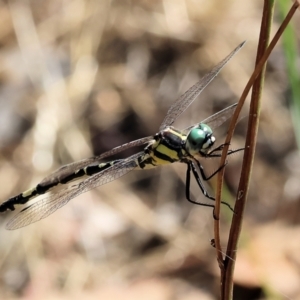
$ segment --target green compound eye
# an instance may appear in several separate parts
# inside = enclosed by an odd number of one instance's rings
[[[215,138],[212,134],[212,130],[208,125],[200,123],[198,126],[193,128],[188,134],[185,147],[189,154],[194,155],[200,152],[206,153],[211,147],[214,143],[215,142]]]

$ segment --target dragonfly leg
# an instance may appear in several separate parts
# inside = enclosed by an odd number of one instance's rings
[[[202,177],[204,181],[206,181],[210,179],[214,176],[227,165],[227,162],[225,162],[225,164],[221,166],[210,175],[208,176],[205,174],[203,166],[198,162],[200,161],[195,160],[200,171]],[[225,144],[222,144],[210,152],[206,157],[219,157],[222,155],[220,154],[215,154],[211,155],[212,152],[217,151],[221,149],[222,149]],[[237,152],[244,150],[244,148],[238,148],[240,149],[230,150],[228,151],[228,155],[230,155]]]
[[[207,158],[220,157],[221,157],[221,153],[214,153],[222,150],[223,150],[223,149],[226,144],[221,144],[221,145],[216,148],[215,148],[211,151],[208,153],[203,155]],[[227,154],[230,155],[235,153],[241,151],[245,150],[245,148],[240,148],[238,149],[233,150],[229,149]]]
[[[199,161],[196,160],[197,165],[200,171],[202,179],[205,181],[207,181],[211,179],[213,177],[221,170],[227,165],[227,161],[225,164],[221,166],[210,175],[208,176],[205,174],[203,166],[201,165]]]
[[[204,206],[214,207],[214,205],[207,204],[194,201],[190,199],[190,193],[189,195],[190,185],[190,172],[192,171],[197,183],[205,197],[209,199],[210,200],[215,201],[215,198],[209,195],[203,184],[199,175],[197,171],[193,162],[188,162],[187,165],[188,165],[186,179],[186,197],[189,202],[199,205]],[[226,202],[225,201],[221,201],[221,203],[227,206],[230,210],[234,212],[233,208]],[[197,160],[197,164],[199,163],[203,170],[203,168]],[[216,173],[219,171],[217,170],[218,171],[214,173]]]
[[[245,150],[245,148],[237,148],[239,149],[229,150],[228,151],[228,155],[234,154],[234,153]]]
[[[191,171],[192,171],[195,177],[194,171],[197,173],[198,179],[196,177],[197,182],[201,190],[205,197],[209,198],[210,200],[214,201],[215,199],[208,194],[204,187],[194,166],[192,162],[188,162],[187,164],[186,181],[186,199],[190,202],[194,204],[203,206],[214,207],[214,205],[212,204],[208,204],[197,202],[191,199],[190,196],[190,183],[191,175],[190,177]],[[200,182],[200,184],[198,183]],[[199,182],[198,181],[199,180]]]

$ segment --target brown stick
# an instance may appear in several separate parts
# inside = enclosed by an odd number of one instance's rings
[[[246,98],[256,79],[256,86],[253,90],[252,100],[250,106],[248,130],[246,140],[243,164],[239,186],[235,205],[233,218],[230,231],[225,259],[223,260],[220,242],[220,225],[219,221],[220,215],[220,203],[223,181],[224,169],[218,175],[218,182],[216,194],[216,204],[214,212],[215,222],[214,221],[215,239],[214,238],[217,254],[217,258],[221,271],[221,299],[232,299],[233,283],[233,275],[236,256],[237,245],[241,230],[244,210],[246,202],[255,150],[257,130],[258,128],[259,106],[259,101],[263,80],[261,73],[270,54],[273,50],[283,32],[299,6],[299,2],[295,1],[285,19],[275,35],[268,48],[266,48],[269,31],[264,30],[268,25],[272,17],[272,12],[273,2],[266,0],[265,3],[263,16],[262,20],[260,41],[258,50],[256,67],[245,88],[242,94],[230,124],[228,134],[225,141],[225,146],[222,155],[220,164],[224,165],[226,159],[229,146],[237,121],[239,115]]]

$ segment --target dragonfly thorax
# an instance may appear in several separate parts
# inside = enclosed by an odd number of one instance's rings
[[[192,128],[188,134],[187,137],[186,141],[185,148],[188,153],[193,156],[199,154],[207,153],[213,145],[215,141],[212,130],[208,125],[200,123],[198,126]]]

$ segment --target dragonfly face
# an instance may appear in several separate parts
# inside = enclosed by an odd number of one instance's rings
[[[40,220],[48,216],[77,196],[92,189],[117,179],[133,170],[140,169],[146,169],[177,162],[185,163],[187,167],[186,180],[186,199],[195,204],[213,207],[213,204],[205,204],[193,201],[190,197],[190,175],[193,174],[204,196],[211,200],[215,200],[207,192],[201,180],[208,180],[218,172],[220,168],[208,177],[204,174],[204,170],[196,156],[209,157],[219,157],[218,151],[222,150],[222,145],[212,150],[215,139],[212,133],[214,129],[221,125],[232,116],[236,105],[232,105],[206,119],[200,123],[182,130],[177,130],[171,126],[174,122],[188,107],[205,88],[218,74],[228,61],[244,46],[243,42],[195,84],[176,100],[169,110],[159,129],[158,134],[133,141],[115,148],[98,156],[86,159],[63,166],[45,178],[35,187],[15,196],[0,204],[0,212],[14,210],[16,205],[22,205],[41,194],[47,194],[44,198],[22,209],[7,225],[6,229],[16,229]],[[127,158],[104,162],[103,159],[116,154],[129,148],[147,144],[146,149]],[[57,191],[52,190],[58,185],[68,184],[74,180],[82,180],[78,183],[70,185]],[[228,154],[235,152],[230,150]]]
[[[185,147],[186,151],[192,156],[200,155],[203,154],[207,154],[214,144],[215,140],[215,137],[213,136],[213,132],[212,130],[208,125],[200,123],[198,126],[191,129],[187,136]]]

